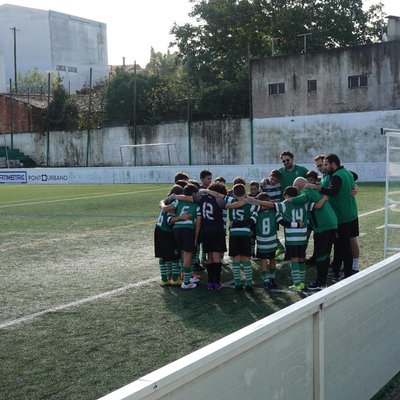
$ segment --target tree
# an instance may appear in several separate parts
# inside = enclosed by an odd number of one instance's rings
[[[50,130],[58,130],[73,131],[78,128],[78,108],[74,100],[66,91],[62,83],[62,80],[59,76],[53,84],[53,94],[52,99],[49,105],[47,113]]]
[[[298,35],[311,34],[307,41],[307,51],[319,51],[327,48],[351,46],[379,39],[378,28],[383,19],[382,6],[378,4],[370,7],[369,11],[362,11],[362,0],[270,0],[191,0],[193,4],[191,15],[197,19],[198,25],[186,24],[180,26],[175,24],[171,31],[175,36],[175,40],[172,44],[179,48],[179,56],[188,67],[190,81],[195,85],[199,98],[196,108],[207,114],[206,109],[213,110],[214,117],[233,114],[240,115],[247,114],[248,94],[248,58],[262,58],[272,53],[272,41],[274,40],[274,54],[295,54],[303,51],[303,38]],[[243,91],[241,96],[231,96],[241,87]],[[216,100],[215,104],[206,104],[212,99]],[[224,112],[220,109],[224,104]]]
[[[36,67],[33,71],[29,71],[25,73],[18,72],[17,76],[18,82],[18,94],[47,94],[48,88],[47,89],[48,82],[48,78],[47,74],[40,73]],[[51,81],[54,82],[56,76],[52,75],[51,77]]]

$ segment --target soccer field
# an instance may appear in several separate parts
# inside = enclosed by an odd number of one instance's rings
[[[51,186],[3,185],[0,192],[1,241],[0,340],[1,399],[96,399],[172,361],[301,299],[303,295],[284,291],[270,294],[257,287],[254,293],[237,292],[227,287],[218,292],[208,292],[204,284],[191,291],[159,286],[158,262],[153,255],[153,230],[158,211],[158,201],[168,193],[169,185],[57,185]],[[367,268],[383,258],[384,184],[360,184],[357,197],[360,220],[360,268]],[[289,268],[284,267],[278,270],[277,283],[284,289],[289,282]],[[256,284],[262,282],[258,264],[254,263]],[[223,282],[233,279],[228,266],[223,272]],[[314,274],[313,267],[307,270],[310,282]]]

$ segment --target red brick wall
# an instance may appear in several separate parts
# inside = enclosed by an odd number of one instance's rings
[[[16,133],[21,132],[37,132],[42,130],[43,124],[43,119],[41,116],[41,110],[14,99],[12,100],[8,97],[0,95],[0,132],[8,133],[12,132]],[[12,111],[12,128],[11,125],[11,109]]]

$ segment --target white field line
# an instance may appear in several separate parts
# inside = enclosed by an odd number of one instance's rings
[[[156,281],[160,278],[159,277],[155,277],[146,280],[131,284],[106,292],[69,303],[62,305],[53,307],[49,309],[45,310],[23,317],[1,323],[0,324],[0,329],[30,321],[46,314],[64,310],[69,308],[74,307],[100,299],[118,294],[125,291],[133,288],[137,288]]]
[[[149,192],[165,190],[165,188],[158,188],[156,189],[152,189],[140,191],[136,191],[120,193],[107,194],[101,195],[85,196],[66,199],[61,199],[41,201],[36,202],[24,203],[13,204],[5,205],[0,205],[0,208],[17,207],[23,206],[36,205],[52,203],[63,202],[92,199],[97,198],[101,198],[118,196],[127,195],[131,195],[139,193],[145,193]]]
[[[385,207],[384,207],[382,208],[381,208],[367,212],[364,213],[359,215],[359,218],[373,214],[378,212],[386,210],[385,209]]]
[[[62,305],[58,306],[45,310],[23,317],[13,320],[0,323],[0,329],[30,321],[47,314],[67,309],[73,307],[79,306],[83,304],[114,295],[130,289],[142,286],[148,283],[156,282],[160,277],[156,277],[143,281],[142,281],[103,293],[86,298]],[[386,208],[381,208],[379,209],[370,211],[366,213],[358,215],[360,217],[367,216],[377,212],[383,211]],[[100,195],[95,197],[101,197]]]

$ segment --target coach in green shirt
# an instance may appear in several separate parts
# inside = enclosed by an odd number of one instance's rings
[[[294,180],[298,177],[303,177],[305,178],[308,171],[306,167],[298,165],[294,163],[294,155],[289,151],[284,151],[280,156],[283,166],[279,170],[282,176],[280,181],[282,193],[283,193],[286,187],[293,185]]]
[[[344,274],[346,278],[352,275],[352,263],[351,234],[354,224],[358,224],[358,213],[356,201],[352,194],[352,190],[355,185],[353,174],[341,165],[339,157],[333,153],[326,155],[324,161],[324,166],[325,170],[330,176],[329,187],[316,187],[318,191],[329,196],[329,201],[336,214],[338,221],[338,236],[335,242],[335,249],[338,251],[339,259],[343,261],[344,267]]]

